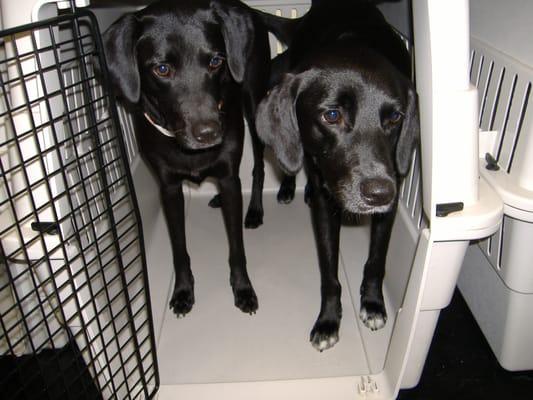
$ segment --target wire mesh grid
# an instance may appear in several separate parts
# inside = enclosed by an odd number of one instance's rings
[[[45,398],[152,398],[159,384],[145,258],[139,214],[113,99],[108,94],[106,82],[97,24],[91,13],[82,11],[0,33],[0,367],[8,365],[0,375],[0,393],[10,399]],[[66,362],[60,350],[70,346],[76,350]],[[40,355],[46,355],[47,363],[35,362]]]

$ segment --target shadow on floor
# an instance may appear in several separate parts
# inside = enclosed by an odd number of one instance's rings
[[[83,358],[75,342],[71,342],[61,349],[44,350],[35,355],[27,355],[19,357],[11,356],[0,357],[0,399],[13,400],[40,400],[44,399],[57,400],[87,399],[96,400],[103,399],[94,383]]]

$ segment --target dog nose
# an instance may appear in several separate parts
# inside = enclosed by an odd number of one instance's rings
[[[363,180],[360,184],[360,188],[362,196],[364,200],[368,205],[373,206],[379,206],[388,204],[392,201],[395,193],[395,188],[393,183],[391,180],[380,178],[370,178]]]
[[[222,139],[219,124],[215,122],[203,122],[205,123],[198,124],[195,128],[193,134],[197,142],[205,146],[212,146],[220,143]]]

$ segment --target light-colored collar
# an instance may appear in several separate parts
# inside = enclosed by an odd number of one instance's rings
[[[155,123],[150,117],[147,113],[144,113],[144,116],[150,124],[151,124],[160,132],[167,137],[176,138],[175,134],[172,133],[172,132],[165,128]]]

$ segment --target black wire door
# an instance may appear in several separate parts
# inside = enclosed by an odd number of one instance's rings
[[[115,105],[109,91],[100,38],[95,18],[89,12],[80,12],[0,32],[0,394],[5,399],[55,399],[62,398],[132,399],[153,398],[159,383],[142,232],[139,213]]]

